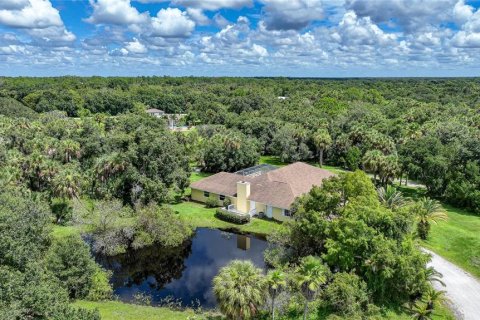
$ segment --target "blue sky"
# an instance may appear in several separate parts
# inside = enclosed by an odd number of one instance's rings
[[[480,2],[457,0],[170,0],[0,0],[0,75],[11,76],[100,75],[105,76],[117,75],[230,76],[352,77],[447,76],[480,76]]]

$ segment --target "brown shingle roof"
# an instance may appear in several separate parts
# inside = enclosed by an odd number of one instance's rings
[[[248,177],[246,177],[232,173],[221,172],[216,174],[200,180],[195,182],[191,184],[191,188],[197,189],[223,195],[235,196],[237,191],[236,190],[236,183],[242,180],[246,181],[250,181]]]
[[[237,174],[222,172],[216,174],[196,182],[192,183],[191,187],[197,189],[219,194],[234,196],[236,195],[236,183],[241,180],[251,182],[251,191],[249,199],[255,201],[282,208],[290,208],[295,198],[305,193],[309,192],[314,185],[320,186],[323,180],[335,175],[329,171],[322,169],[300,162],[296,162],[287,166],[274,170],[268,172],[256,177],[241,176]]]

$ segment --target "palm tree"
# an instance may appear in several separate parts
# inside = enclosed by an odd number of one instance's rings
[[[393,210],[397,209],[401,207],[405,204],[405,200],[401,192],[397,191],[395,187],[389,185],[386,187],[381,187],[377,189],[377,192],[381,203],[386,207]]]
[[[332,143],[332,139],[327,129],[319,129],[314,133],[313,137],[313,141],[318,152],[319,156],[319,163],[321,168],[323,165],[323,158],[324,150],[328,148]]]
[[[418,320],[432,320],[433,310],[429,309],[427,304],[421,301],[417,301],[412,307],[411,310],[413,314],[413,319]]]
[[[253,265],[253,263],[249,261],[234,260],[228,265],[220,270],[219,274],[213,279],[213,290],[219,304],[221,310],[228,318],[235,319],[243,319],[250,318],[256,314],[258,307],[265,302],[265,280],[261,270]]]
[[[103,157],[98,160],[95,167],[96,178],[103,183],[107,182],[109,178],[117,173],[122,172],[126,169],[127,165],[126,159],[121,155],[117,153],[113,153]]]
[[[449,218],[439,202],[433,199],[424,197],[418,201],[418,223],[417,228],[420,239],[426,240],[430,229],[430,224],[432,223],[436,224],[440,221],[444,221]]]
[[[271,306],[272,320],[276,319],[275,318],[275,300],[283,289],[286,287],[286,275],[280,270],[272,270],[267,274],[266,278],[266,282],[269,294],[271,298]]]
[[[434,283],[432,282],[437,282],[443,286],[444,287],[446,286],[444,282],[440,279],[444,276],[443,275],[432,267],[428,267],[426,270],[426,277],[429,282]]]
[[[69,139],[62,141],[62,149],[64,156],[64,162],[67,163],[71,162],[73,156],[74,156],[79,159],[80,155],[80,144],[77,142],[70,139]]]
[[[445,293],[445,291],[438,291],[431,287],[430,287],[423,293],[422,297],[422,301],[427,305],[427,308],[433,311],[436,305],[438,305],[446,300]]]
[[[398,158],[396,155],[391,154],[391,155],[386,156],[382,156],[380,159],[378,167],[379,173],[380,178],[383,185],[387,185],[389,181],[394,179],[398,171],[399,171]]]
[[[382,152],[378,150],[371,150],[367,152],[366,152],[363,158],[363,163],[364,169],[369,171],[373,173],[374,175],[374,181],[376,184],[376,177],[378,172],[380,168],[380,164],[384,156]]]
[[[69,170],[58,175],[54,178],[52,182],[53,186],[52,187],[54,195],[61,198],[65,199],[69,199],[78,198],[80,190],[81,182],[81,177],[78,173]]]
[[[314,300],[320,290],[322,285],[327,281],[328,269],[322,262],[318,257],[308,256],[303,258],[301,263],[299,267],[297,268],[294,279],[295,284],[297,285],[301,293],[305,299],[303,320],[305,320],[307,316],[308,310],[308,303]]]

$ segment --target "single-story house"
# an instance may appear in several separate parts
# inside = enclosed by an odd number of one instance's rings
[[[249,175],[245,176],[237,173],[233,173],[221,172],[193,183],[191,185],[191,196],[193,201],[206,202],[209,197],[217,200],[219,205],[223,204],[225,199],[229,197],[231,204],[227,210],[235,213],[252,215],[263,214],[268,217],[281,221],[288,220],[291,216],[290,208],[296,198],[310,191],[313,186],[320,186],[323,180],[335,175],[329,171],[322,169],[301,162],[297,162],[286,166],[258,174]]]
[[[162,110],[160,110],[155,108],[151,108],[145,111],[147,112],[147,113],[153,116],[158,117],[163,117],[165,114],[166,113]]]

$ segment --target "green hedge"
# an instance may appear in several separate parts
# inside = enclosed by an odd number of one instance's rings
[[[250,216],[248,215],[240,215],[226,211],[225,209],[220,208],[216,210],[215,217],[221,220],[237,224],[244,224],[250,222]]]

